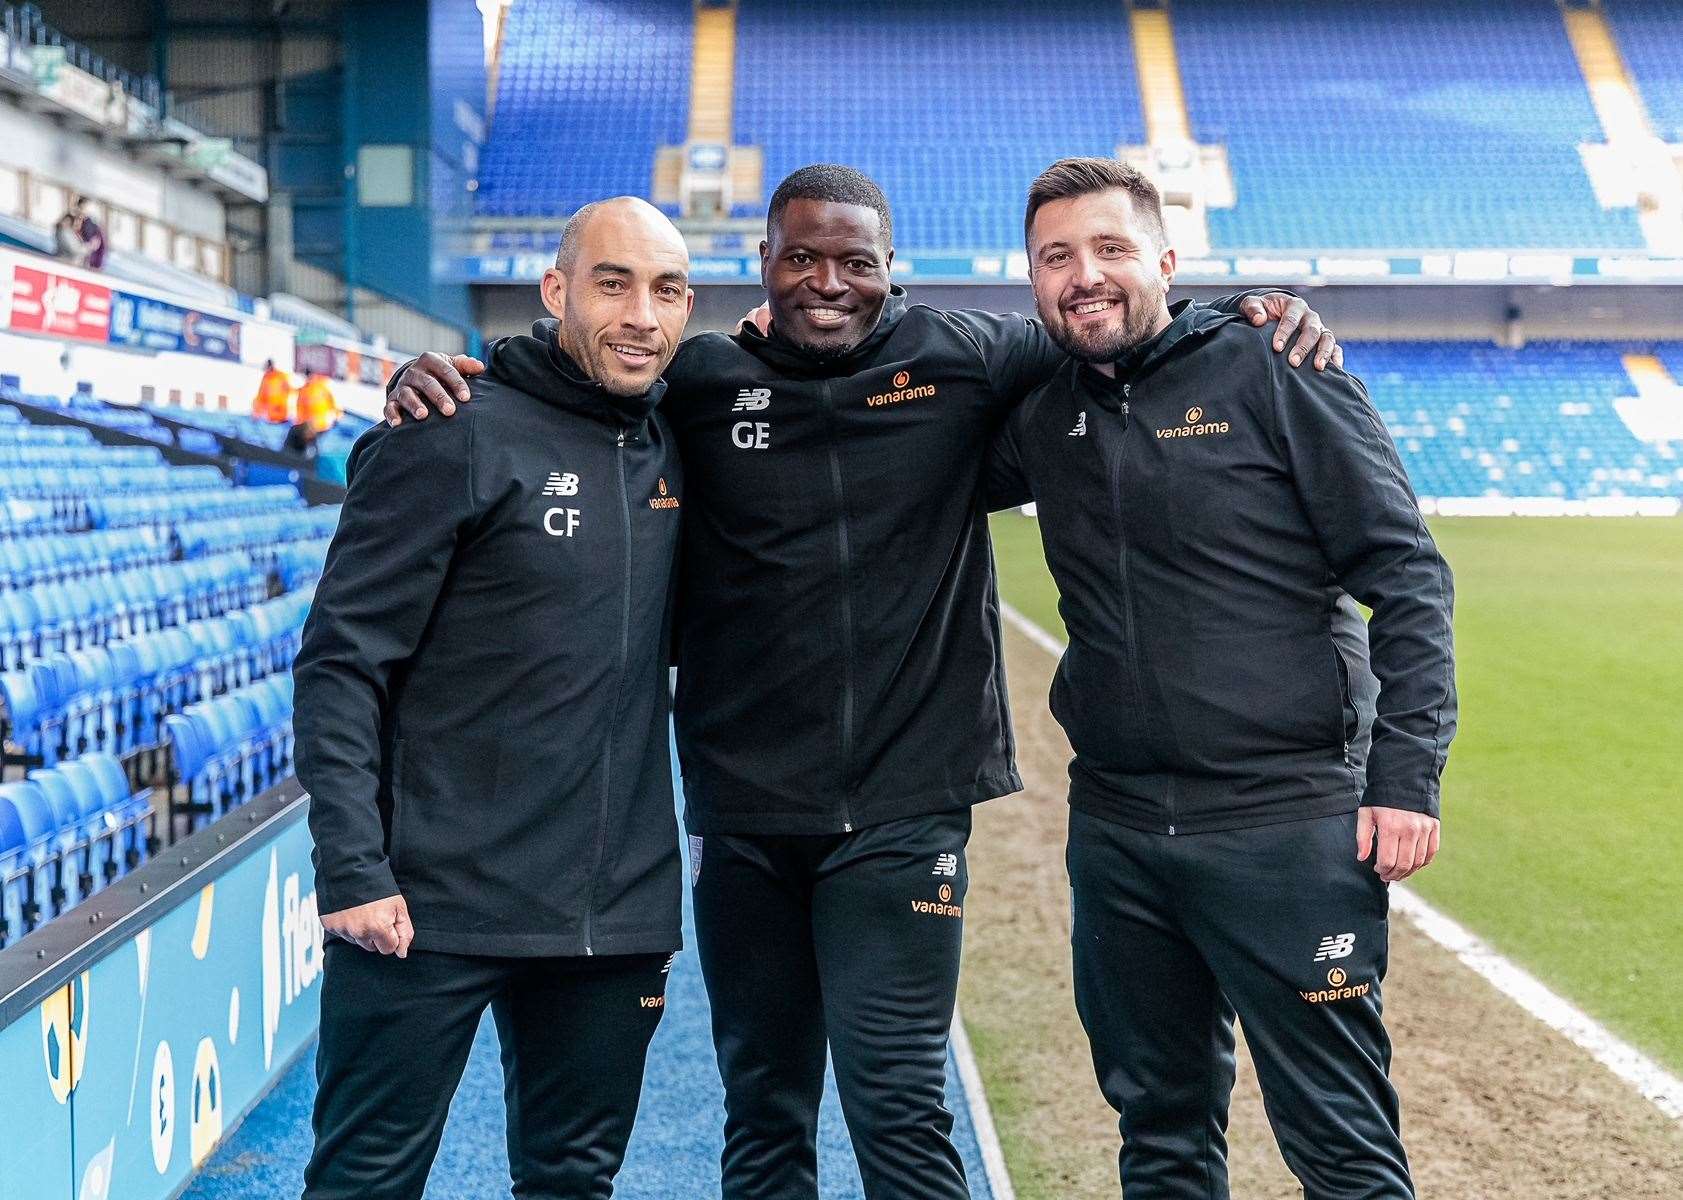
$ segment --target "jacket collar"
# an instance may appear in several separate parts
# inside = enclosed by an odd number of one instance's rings
[[[863,341],[848,351],[834,355],[817,355],[784,338],[774,323],[769,334],[762,335],[752,326],[736,334],[735,339],[745,350],[780,372],[799,377],[834,377],[851,375],[868,366],[905,314],[908,304],[904,288],[896,284],[892,286],[876,325]]]
[[[540,400],[589,417],[617,425],[642,426],[665,394],[666,382],[658,378],[647,392],[634,396],[620,396],[607,391],[601,383],[585,376],[579,366],[558,346],[559,322],[551,317],[534,322],[531,336],[513,336],[498,341],[488,365],[489,376]]]
[[[1171,322],[1161,331],[1114,361],[1115,373],[1114,379],[1098,371],[1090,364],[1071,359],[1076,385],[1100,400],[1115,402],[1123,387],[1174,354],[1192,348],[1212,332],[1239,317],[1183,299],[1170,307]]]

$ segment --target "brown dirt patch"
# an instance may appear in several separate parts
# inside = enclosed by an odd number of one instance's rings
[[[1423,1200],[1683,1200],[1683,1122],[1669,1120],[1589,1056],[1533,1019],[1399,916],[1393,924],[1391,969],[1386,986],[1387,1019],[1395,1045],[1394,1076],[1403,1099],[1405,1136]],[[1069,893],[1063,859],[1069,746],[1045,707],[1053,661],[1046,652],[1008,628],[1007,655],[1025,794],[979,807],[972,839],[962,1006],[1020,1200],[1116,1200],[1115,1117],[1098,1092],[1073,1004],[1069,960]],[[1239,1081],[1233,1098],[1230,1161],[1233,1194],[1246,1200],[1285,1200],[1302,1195],[1275,1150],[1252,1069],[1241,1048]]]

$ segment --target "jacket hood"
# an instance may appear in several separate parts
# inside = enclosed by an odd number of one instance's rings
[[[876,325],[863,341],[851,349],[835,355],[819,355],[797,345],[780,334],[774,323],[769,334],[763,335],[751,327],[734,336],[742,347],[768,365],[797,377],[846,376],[854,373],[866,366],[889,337],[906,312],[908,304],[904,287],[892,285]]]
[[[602,421],[639,426],[647,420],[664,395],[666,387],[665,379],[657,379],[647,392],[634,396],[613,395],[599,382],[588,378],[558,344],[559,322],[551,317],[534,322],[531,336],[512,336],[497,341],[488,365],[488,377],[544,401]]]

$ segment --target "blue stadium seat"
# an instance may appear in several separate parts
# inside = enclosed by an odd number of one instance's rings
[[[0,784],[0,942],[9,944],[52,915],[52,895],[56,885],[58,866],[52,846],[58,830],[54,810],[48,798],[37,783],[25,781]]]

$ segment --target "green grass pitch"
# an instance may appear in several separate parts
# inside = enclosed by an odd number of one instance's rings
[[[1460,726],[1444,781],[1444,845],[1437,862],[1410,882],[1420,893],[1633,1043],[1675,1070],[1683,1069],[1683,709],[1683,519],[1483,519],[1436,519],[1432,529],[1455,573]],[[1054,586],[1042,562],[1037,522],[1005,513],[992,523],[1004,599],[1062,639]]]

